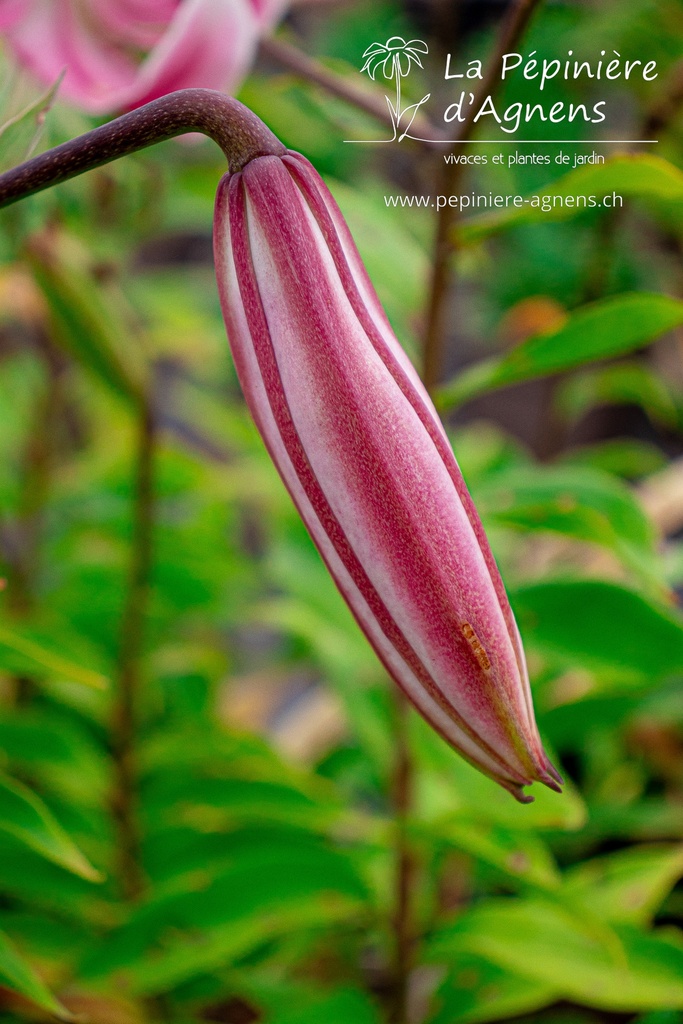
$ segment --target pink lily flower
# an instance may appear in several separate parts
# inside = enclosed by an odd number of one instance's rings
[[[131,109],[167,93],[187,87],[204,87],[234,92],[251,66],[260,36],[267,32],[284,12],[289,0],[80,0],[4,0],[0,7],[0,29],[20,63],[45,84],[51,84],[66,69],[59,95],[89,113],[99,115]]]
[[[521,640],[489,545],[436,411],[390,327],[339,210],[322,180],[304,157],[283,149],[280,155],[259,156],[220,182],[215,211],[215,258],[222,307],[238,373],[248,405],[273,460],[336,583],[385,668],[427,720],[465,758],[524,802],[532,800],[521,788],[537,780],[558,791],[561,780],[545,754],[537,731]]]

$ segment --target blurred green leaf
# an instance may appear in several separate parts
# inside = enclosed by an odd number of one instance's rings
[[[658,471],[667,465],[666,455],[656,445],[630,438],[615,438],[606,441],[567,450],[561,455],[561,461],[566,464],[585,465],[630,480],[634,480]]]
[[[40,675],[47,674],[49,678],[66,679],[99,690],[107,689],[108,680],[100,673],[75,665],[55,652],[46,649],[32,640],[22,636],[0,624],[0,667],[11,672],[32,675],[36,672]]]
[[[45,367],[35,353],[24,352],[2,359],[0,371],[0,450],[3,456],[0,462],[0,506],[6,514],[12,509],[16,509],[20,500],[22,481],[22,463],[28,438],[35,422],[37,401],[45,394],[46,376]],[[0,297],[0,324],[6,326],[7,322],[11,323],[12,316]],[[4,285],[0,275],[0,291]]]
[[[239,957],[268,940],[287,933],[292,928],[316,928],[327,923],[356,918],[367,912],[368,891],[351,856],[343,849],[333,849],[322,841],[305,834],[280,832],[278,844],[272,844],[273,831],[252,832],[224,836],[225,853],[223,865],[182,876],[165,887],[158,887],[149,902],[137,908],[126,925],[107,936],[101,948],[93,950],[83,967],[84,975],[99,977],[123,967],[134,976],[136,989],[147,992],[157,990],[223,964],[225,958]]]
[[[461,951],[480,956],[508,971],[556,989],[566,998],[582,1004],[613,1011],[632,1011],[665,1008],[683,1008],[683,946],[665,933],[643,934],[632,928],[621,927],[613,932],[596,928],[591,920],[582,921],[581,916],[542,900],[498,899],[469,910],[448,930],[436,935],[429,951],[429,959],[438,961],[458,956]]]
[[[262,76],[252,75],[243,83],[239,94],[242,101],[259,116],[263,118],[277,135],[288,145],[295,147],[314,161],[319,169],[339,164],[339,158],[344,156],[344,147],[340,138],[330,131],[329,120],[320,101],[319,92],[304,80],[299,80],[287,74]]]
[[[264,779],[232,778],[213,778],[207,774],[203,776],[178,776],[164,791],[158,785],[153,792],[148,786],[147,806],[150,813],[150,825],[155,826],[166,821],[189,824],[204,831],[226,827],[234,821],[265,820],[320,827],[338,818],[342,806],[332,801],[314,801],[310,796],[294,787]]]
[[[154,887],[163,890],[171,888],[175,891],[184,879],[193,886],[198,871],[215,877],[233,861],[240,846],[252,849],[261,845],[290,847],[293,843],[300,842],[306,850],[307,829],[298,822],[283,822],[262,817],[253,821],[248,820],[211,831],[200,831],[191,825],[176,824],[164,829],[154,829],[145,837],[145,865]]]
[[[65,1020],[72,1020],[71,1016],[14,948],[5,934],[0,931],[0,983],[19,993],[47,1012]]]
[[[437,393],[437,405],[440,410],[447,410],[481,394],[522,381],[555,374],[581,365],[631,352],[648,344],[664,333],[683,323],[683,301],[652,293],[631,293],[608,298],[583,307],[573,313],[562,327],[550,333],[536,335],[502,356],[484,360],[465,370]]]
[[[639,1017],[638,1024],[681,1024],[683,1017],[683,1013],[675,1010],[661,1010],[657,1011],[652,1011]]]
[[[518,440],[512,437],[494,424],[482,420],[459,428],[448,433],[457,456],[458,463],[469,486],[474,487],[478,485],[480,480],[484,483],[499,472],[530,464],[532,460],[530,455]]]
[[[541,582],[520,588],[511,595],[523,634],[529,642],[546,651],[597,669],[610,668],[630,677],[646,677],[653,681],[683,670],[683,620],[674,610],[647,600],[635,591],[608,582],[576,579]]]
[[[489,822],[479,820],[472,814],[465,813],[442,820],[430,821],[427,831],[428,837],[440,837],[476,858],[497,868],[505,874],[529,884],[552,890],[560,884],[560,876],[549,849],[540,838],[521,831],[517,831]]]
[[[2,155],[0,170],[4,171],[30,158],[42,132],[45,116],[52,106],[65,73],[63,70],[54,83],[45,91],[0,125],[0,148]]]
[[[583,196],[596,195],[600,201],[602,196],[613,191],[627,198],[655,199],[679,204],[683,196],[683,172],[671,163],[657,156],[643,155],[620,155],[601,164],[589,165],[575,169],[536,192],[536,196]],[[568,219],[582,212],[581,207],[557,205],[548,213],[529,204],[519,208],[510,208],[467,220],[460,225],[459,234],[463,241],[474,241],[514,224]]]
[[[672,429],[679,419],[676,403],[663,379],[647,367],[638,363],[628,362],[586,371],[560,383],[555,401],[557,410],[566,421],[576,422],[595,406],[631,404],[640,406],[654,422]]]
[[[47,302],[54,324],[56,339],[60,340],[69,354],[86,369],[90,371],[118,395],[137,405],[141,399],[144,376],[139,354],[131,340],[131,326],[122,314],[120,305],[112,300],[90,271],[85,254],[73,236],[52,232],[32,237],[25,254]]]
[[[557,829],[576,830],[586,823],[586,809],[580,795],[568,780],[562,795],[541,786],[533,786],[531,792],[535,802],[522,807],[495,782],[483,775],[452,750],[416,713],[411,713],[411,739],[418,768],[417,785],[418,808],[432,820],[441,818],[445,821],[453,814],[463,815],[465,820],[472,818],[482,823],[493,823],[502,829],[525,833],[541,829]],[[546,880],[553,871],[552,860],[543,870]]]
[[[308,895],[303,902],[297,898],[291,906],[282,905],[276,909],[263,908],[260,912],[223,926],[213,928],[203,933],[186,936],[169,948],[155,951],[152,956],[129,967],[127,973],[131,990],[137,995],[148,995],[165,991],[199,975],[229,966],[263,944],[286,936],[291,930],[324,929],[339,927],[346,921],[358,919],[358,906],[352,901],[331,895]]]
[[[85,858],[39,798],[20,782],[0,773],[0,829],[8,832],[46,858],[90,881],[101,881],[102,877]]]
[[[381,1018],[378,1010],[368,995],[361,989],[344,986],[337,987],[330,993],[307,986],[292,984],[267,986],[252,984],[248,987],[260,1005],[266,1009],[268,1024],[322,1024],[368,1024],[380,1024]]]
[[[27,910],[11,909],[0,910],[0,930],[9,934],[31,960],[35,957],[37,964],[51,959],[58,961],[66,967],[72,968],[77,960],[81,958],[91,939],[89,922],[82,919],[76,920],[76,915],[53,914],[46,912],[44,908],[36,909]]]
[[[464,953],[458,955],[457,964],[453,967],[433,998],[437,1012],[428,1018],[430,1024],[476,1024],[531,1013],[557,1000],[559,994],[557,989],[550,985],[511,973],[490,962]]]
[[[288,764],[262,740],[247,734],[216,732],[212,735],[205,729],[184,729],[175,735],[167,731],[144,748],[142,760],[145,811],[150,832],[163,831],[170,827],[191,825],[205,834],[246,822],[268,822],[271,826],[279,823],[313,831],[323,830],[339,820],[347,811],[344,801],[332,783],[305,769]]]
[[[87,806],[101,808],[110,784],[110,766],[106,753],[92,736],[85,725],[63,709],[51,705],[43,709],[21,708],[5,708],[0,711],[0,749],[18,775],[31,775],[52,791],[60,792],[70,803],[83,802]]]
[[[579,899],[601,918],[616,923],[646,925],[674,884],[683,874],[683,845],[660,847],[634,847],[581,863],[566,873],[563,886],[569,900]]]
[[[37,853],[21,839],[0,829],[0,862],[2,866],[2,891],[12,897],[12,906],[34,906],[42,913],[63,915],[66,919],[84,921],[89,928],[93,919],[101,920],[100,911],[106,895],[104,886],[93,887],[92,880],[87,880]]]
[[[321,559],[302,527],[297,524],[301,539],[299,544],[290,543],[278,545],[271,555],[269,566],[274,580],[285,593],[258,606],[253,613],[258,621],[274,626],[305,643],[315,657],[325,676],[333,684],[344,703],[345,710],[355,734],[378,765],[385,765],[391,753],[390,717],[384,702],[377,700],[377,683],[385,678],[375,656],[331,579]]]
[[[408,348],[407,337],[416,313],[421,307],[429,272],[428,257],[415,239],[406,229],[404,221],[382,203],[384,186],[380,183],[375,195],[338,181],[327,181],[329,186],[348,224],[378,295],[404,345]],[[419,356],[414,344],[409,354],[415,358]]]
[[[498,474],[486,485],[476,489],[475,495],[480,512],[494,522],[530,531],[550,531],[583,541],[591,542],[610,549],[629,567],[641,573],[646,580],[661,582],[662,572],[657,559],[655,548],[656,534],[642,507],[624,484],[610,475],[591,468],[529,465]]]

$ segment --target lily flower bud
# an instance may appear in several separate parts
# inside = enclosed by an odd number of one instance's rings
[[[562,780],[545,755],[536,726],[522,644],[502,582],[479,519],[432,402],[390,327],[337,205],[313,167],[298,153],[256,157],[221,181],[216,199],[214,245],[221,302],[238,374],[247,403],[272,458],[334,580],[386,670],[428,722],[468,761],[524,802],[531,800],[521,787],[539,780],[557,791]]]

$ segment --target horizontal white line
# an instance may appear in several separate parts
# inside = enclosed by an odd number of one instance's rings
[[[610,140],[598,139],[592,140],[588,139],[580,140],[575,139],[563,140],[524,140],[504,139],[488,140],[473,139],[469,140],[420,140],[423,141],[432,141],[438,144],[474,144],[478,143],[487,144],[515,144],[519,145],[530,144],[591,144],[595,145],[616,144],[656,144],[659,140]]]
[[[560,144],[581,144],[604,145],[614,144],[627,145],[634,145],[638,144],[649,145],[658,144],[659,140],[648,139],[644,140],[584,139],[546,139],[528,140],[506,139],[485,140],[479,139],[454,140],[442,139],[427,139],[411,136],[406,136],[412,140],[438,145],[477,144],[510,144],[523,145],[532,144],[536,145],[541,144],[555,145]],[[398,141],[392,138],[385,140],[342,140],[346,143],[367,144],[383,144]]]

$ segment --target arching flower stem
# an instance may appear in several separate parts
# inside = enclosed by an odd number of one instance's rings
[[[0,175],[0,207],[9,205],[23,198],[117,159],[160,142],[186,133],[197,132],[207,135],[223,149],[231,172],[239,171],[253,158],[268,154],[281,155],[286,149],[260,119],[240,102],[217,91],[204,89],[187,89],[166,95],[40,155]]]

